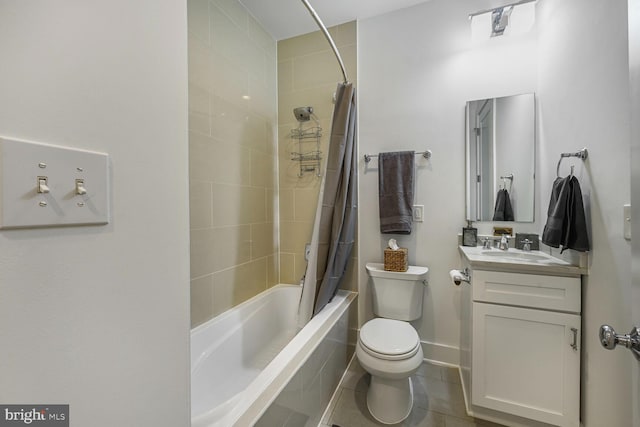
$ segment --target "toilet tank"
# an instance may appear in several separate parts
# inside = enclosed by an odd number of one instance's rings
[[[423,295],[428,271],[427,267],[412,266],[405,272],[397,272],[385,271],[383,263],[367,263],[366,268],[372,282],[373,311],[375,315],[385,318],[406,321],[416,320],[422,316]]]

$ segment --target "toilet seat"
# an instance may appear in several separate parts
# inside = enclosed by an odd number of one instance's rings
[[[420,348],[420,342],[418,334],[412,326],[407,322],[382,318],[376,318],[367,322],[360,330],[359,341],[363,350],[367,353],[374,357],[385,360],[402,360],[410,358],[416,354]]]

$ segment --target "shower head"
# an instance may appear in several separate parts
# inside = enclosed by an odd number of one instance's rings
[[[293,110],[294,115],[299,122],[304,122],[309,121],[313,113],[313,107],[309,106],[307,107],[298,107]]]

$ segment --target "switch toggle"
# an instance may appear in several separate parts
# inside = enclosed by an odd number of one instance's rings
[[[50,189],[47,184],[48,184],[48,177],[44,176],[38,176],[37,179],[37,193],[49,193]]]
[[[84,180],[82,179],[76,179],[75,182],[76,195],[83,195],[87,193],[87,191],[84,185]]]

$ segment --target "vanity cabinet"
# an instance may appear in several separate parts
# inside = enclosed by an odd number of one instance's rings
[[[581,276],[572,270],[564,276],[558,269],[552,274],[534,274],[534,269],[524,269],[525,273],[518,272],[514,265],[505,266],[507,271],[499,271],[500,266],[494,262],[488,271],[487,265],[463,258],[464,265],[470,269],[470,282],[462,291],[463,305],[471,309],[467,316],[463,316],[461,351],[462,376],[468,412],[475,416],[510,426],[533,426],[550,425],[568,427],[580,427],[581,297]]]
[[[471,400],[474,405],[558,426],[580,426],[580,279],[576,278],[484,271],[473,271],[472,282],[473,305],[471,375]]]

